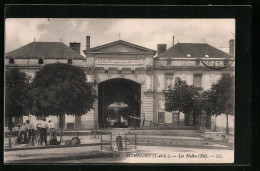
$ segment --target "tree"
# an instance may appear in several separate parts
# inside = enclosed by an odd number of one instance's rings
[[[128,119],[129,115],[130,115],[134,112],[133,111],[130,107],[123,107],[125,108],[120,108],[118,112],[120,116],[121,116],[125,119]]]
[[[6,70],[5,89],[5,115],[7,119],[8,117],[8,126],[10,131],[12,131],[12,117],[17,117],[25,115],[29,114],[28,113],[28,106],[30,99],[29,101],[28,93],[29,79],[26,75],[26,74],[17,69],[11,69],[7,71]]]
[[[165,110],[169,112],[176,111],[178,111],[178,126],[179,124],[179,116],[180,112],[188,113],[192,111],[196,100],[194,97],[198,95],[198,91],[192,86],[187,85],[185,81],[183,81],[179,78],[176,78],[174,88],[167,90],[169,91],[164,92],[165,100]]]
[[[71,65],[58,63],[54,64],[50,64],[46,65],[40,70],[36,74],[34,79],[32,83],[32,87],[30,93],[32,98],[33,104],[31,108],[31,113],[38,116],[45,116],[54,115],[59,116],[60,120],[60,128],[63,129],[63,118],[65,114],[70,114],[81,115],[86,113],[93,108],[93,103],[95,100],[93,85],[90,83],[86,82],[86,76],[83,70],[79,68],[75,67]]]
[[[226,133],[228,136],[229,132],[228,119],[228,115],[234,115],[235,113],[235,77],[225,73],[217,83],[212,85],[211,89],[205,93],[208,98],[205,102],[204,107],[205,111],[213,115],[217,115],[226,114]]]

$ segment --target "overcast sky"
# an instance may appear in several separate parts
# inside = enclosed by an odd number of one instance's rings
[[[49,18],[28,18],[24,19],[8,18],[5,24],[5,41],[6,39],[5,48],[6,52],[8,52],[34,41],[34,40],[44,42],[57,42],[61,41],[67,45],[71,42],[81,42],[81,52],[86,49],[86,37],[87,35],[91,37],[91,47],[97,46],[119,40],[119,32],[121,34],[120,39],[125,41],[156,50],[157,48],[157,44],[167,44],[167,49],[172,46],[172,37],[175,36],[175,43],[204,43],[204,41],[209,44],[222,50],[228,52],[228,42],[230,39],[234,39],[235,31],[235,19],[79,19],[71,18],[65,19]]]

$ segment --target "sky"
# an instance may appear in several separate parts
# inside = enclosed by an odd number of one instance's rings
[[[157,44],[167,44],[167,49],[173,46],[173,35],[175,44],[178,43],[207,43],[228,53],[229,40],[235,38],[235,19],[110,19],[68,18],[64,19],[54,18],[9,18],[5,20],[5,52],[9,52],[34,41],[45,42],[60,42],[60,41],[69,46],[69,42],[77,42],[81,43],[81,55],[86,48],[86,36],[90,36],[90,48],[119,40],[119,36],[120,34],[120,39],[141,46],[155,50],[157,50]]]

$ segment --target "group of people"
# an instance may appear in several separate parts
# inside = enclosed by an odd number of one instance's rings
[[[47,134],[49,129],[51,139],[56,139],[56,134],[55,125],[50,119],[47,124],[46,119],[43,119],[42,122],[37,124],[36,129],[35,128],[33,123],[29,123],[31,122],[28,120],[23,124],[21,126],[18,133],[18,143],[29,143],[29,141],[35,142],[34,141],[38,134],[40,139],[38,139],[36,140],[42,144],[44,142],[46,146],[48,145],[47,140]]]

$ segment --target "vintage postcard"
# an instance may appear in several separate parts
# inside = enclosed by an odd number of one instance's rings
[[[93,18],[5,18],[5,111],[4,162],[8,164],[19,163],[169,163],[234,163],[235,111],[235,19],[183,19]]]

